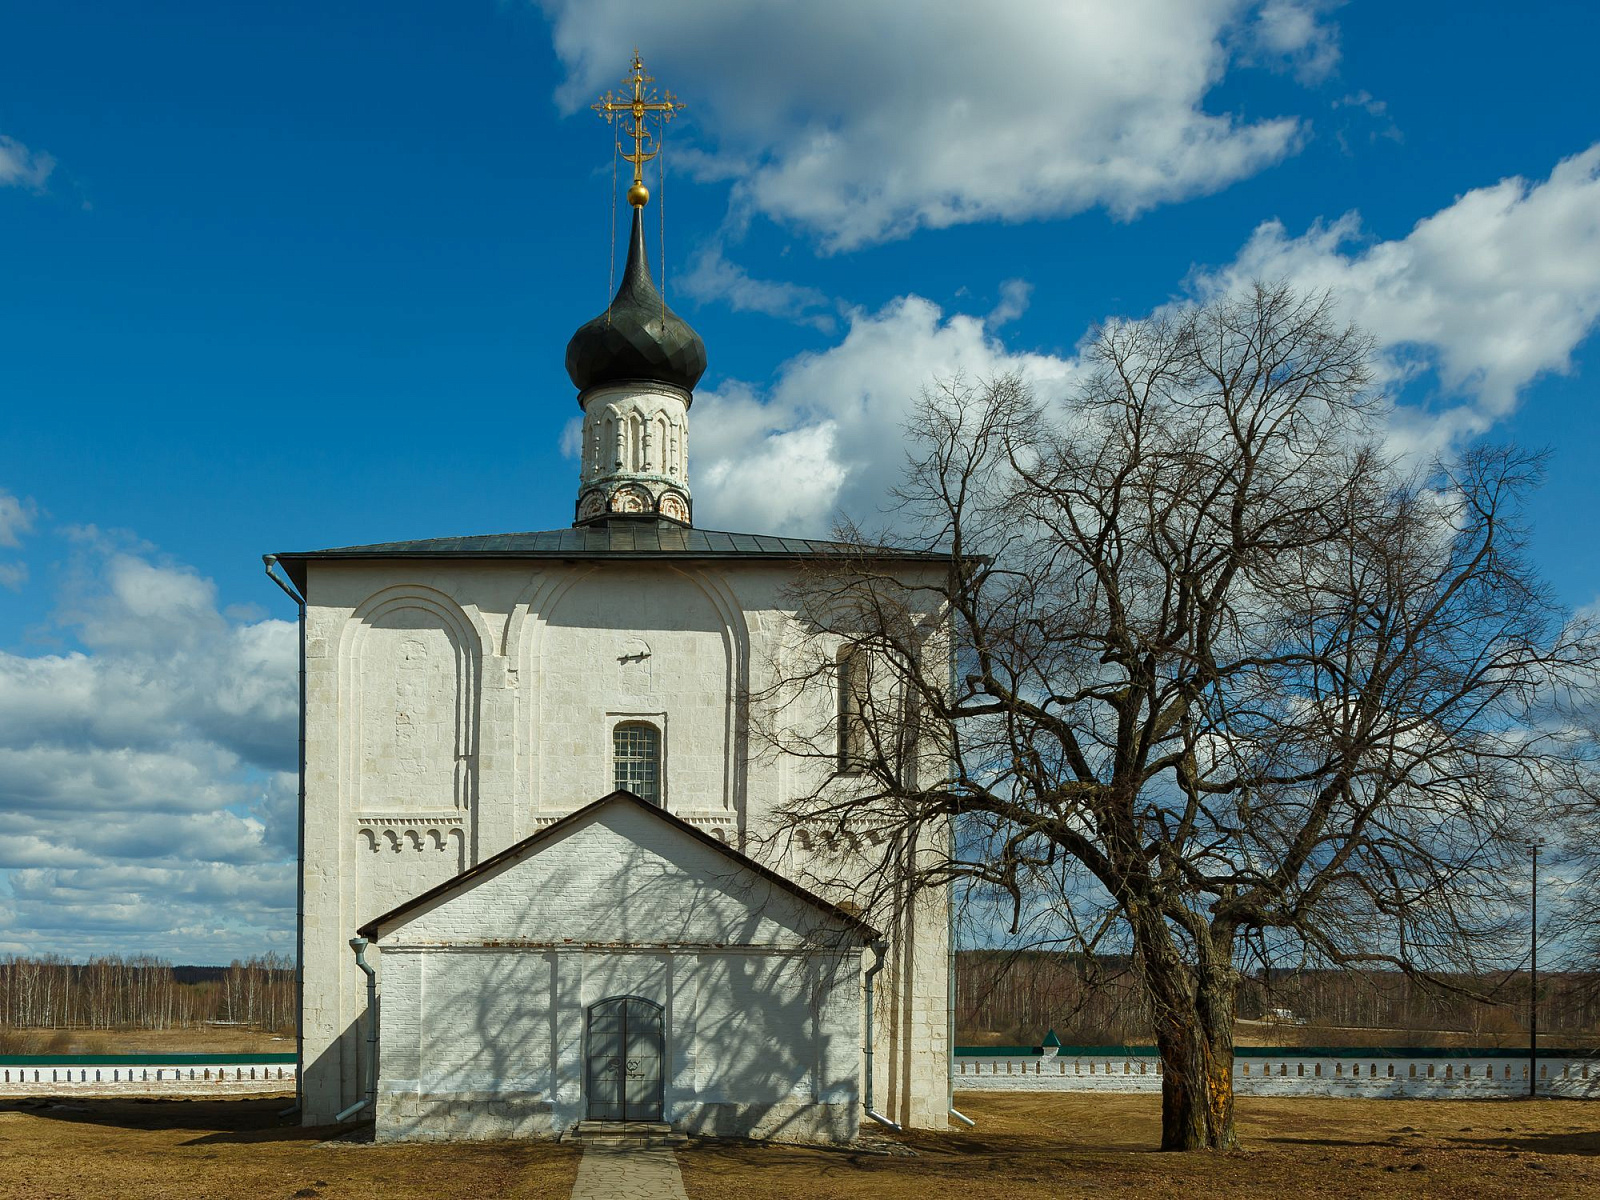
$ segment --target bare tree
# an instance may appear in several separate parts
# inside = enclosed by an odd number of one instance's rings
[[[1575,972],[1587,1002],[1600,1003],[1600,865],[1600,672],[1595,672],[1560,697],[1543,713],[1547,726],[1562,733],[1571,746],[1569,771],[1548,807],[1539,842],[1540,855],[1531,855],[1525,869],[1540,876],[1540,960],[1546,971]]]
[[[103,956],[76,964],[56,954],[33,958],[14,955],[0,956],[0,1027],[87,1028],[95,1029],[192,1027],[220,1019],[274,1030],[292,1028],[296,1016],[292,959],[280,952],[270,952],[217,971],[219,979],[178,983],[172,964],[150,956]]]
[[[922,398],[900,501],[919,542],[946,551],[941,568],[918,575],[888,564],[855,529],[840,534],[854,549],[815,566],[795,597],[808,633],[758,699],[759,732],[777,747],[818,760],[817,785],[787,806],[780,836],[869,849],[869,902],[902,903],[920,889],[965,881],[1011,896],[1014,928],[1028,911],[1047,920],[1057,945],[1131,950],[1163,1061],[1163,1148],[1234,1147],[1232,1074],[1236,990],[1251,962],[1383,965],[1427,976],[1494,959],[1521,893],[1506,870],[1526,811],[1565,748],[1529,726],[1524,714],[1565,670],[1593,659],[1592,640],[1560,615],[1521,556],[1516,500],[1538,477],[1538,460],[1507,449],[1476,449],[1450,464],[1412,473],[1383,449],[1386,409],[1370,389],[1370,339],[1333,321],[1326,301],[1260,285],[1249,294],[1100,330],[1070,397],[1044,405],[1017,379],[944,382]],[[818,884],[840,886],[863,868],[859,863],[815,866]],[[837,713],[806,706],[823,679],[838,691]]]

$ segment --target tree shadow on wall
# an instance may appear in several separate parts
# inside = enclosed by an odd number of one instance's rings
[[[728,1105],[705,1110],[689,1126],[706,1134],[738,1133],[759,1123],[764,1137],[782,1138],[807,1117],[803,1107],[835,1094],[846,1107],[860,1103],[854,1068],[860,1048],[848,1029],[840,1046],[817,1008],[838,971],[845,987],[855,989],[860,961],[821,912],[801,936],[774,930],[767,916],[804,907],[769,882],[731,863],[711,878],[663,868],[661,855],[635,846],[594,877],[528,860],[522,913],[506,913],[505,928],[521,940],[500,949],[436,952],[425,989],[424,1036],[438,1035],[422,1068],[423,1092],[539,1092],[564,1118],[588,1112],[589,1009],[601,1000],[626,996],[649,1000],[662,1008],[664,1118],[682,1125],[685,1105]],[[544,895],[588,895],[589,899],[533,928],[531,923]],[[439,971],[441,957],[461,955],[462,972]],[[827,1063],[839,1063],[840,1078],[821,1077]]]

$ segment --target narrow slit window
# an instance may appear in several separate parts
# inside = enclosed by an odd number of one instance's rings
[[[661,801],[661,748],[659,731],[651,724],[630,722],[616,726],[613,732],[614,770],[615,788],[626,790],[653,804],[659,805]]]
[[[868,696],[869,676],[869,659],[865,652],[854,646],[846,646],[839,651],[836,662],[839,685],[838,710],[838,747],[839,769],[844,772],[860,772],[868,767],[868,734],[865,714]]]

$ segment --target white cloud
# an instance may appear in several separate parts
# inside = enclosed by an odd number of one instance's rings
[[[996,329],[1022,316],[1026,311],[1032,295],[1033,285],[1027,281],[1019,278],[1004,280],[999,286],[1000,300],[987,316],[985,323],[990,330]]]
[[[1381,140],[1404,142],[1404,135],[1390,113],[1388,103],[1362,89],[1331,102],[1332,109],[1343,114],[1338,127],[1334,129],[1334,139],[1346,156],[1352,154],[1352,142],[1362,140],[1372,145]]]
[[[1283,279],[1302,290],[1329,290],[1339,302],[1344,316],[1375,334],[1385,352],[1390,381],[1397,384],[1430,368],[1437,371],[1441,403],[1424,410],[1406,406],[1396,412],[1397,432],[1410,449],[1432,452],[1480,434],[1513,410],[1522,391],[1542,373],[1569,371],[1574,351],[1600,321],[1600,148],[1600,143],[1559,163],[1545,181],[1532,183],[1516,176],[1469,192],[1447,207],[1417,223],[1405,238],[1377,242],[1364,237],[1360,216],[1353,212],[1292,238],[1278,220],[1261,224],[1232,264],[1193,280],[1200,295],[1239,287],[1252,278]]]
[[[55,165],[55,160],[48,154],[31,150],[24,144],[8,136],[0,135],[0,186],[18,186],[37,191],[42,190]]]
[[[742,167],[734,188],[734,214],[753,211],[812,232],[826,250],[839,250],[909,235],[918,228],[1069,214],[1096,206],[1126,219],[1158,205],[1218,190],[1293,153],[1304,133],[1295,115],[1255,119],[1205,111],[1204,100],[1237,61],[1282,63],[1309,77],[1333,65],[1338,40],[1316,0],[1122,0],[1116,5],[1085,0],[1022,0],[997,6],[815,0],[808,4],[752,5],[733,0],[641,6],[622,0],[543,0],[568,77],[557,94],[564,109],[576,111],[618,80],[627,66],[617,47],[641,45],[651,71],[690,102],[691,136],[711,149],[676,160],[726,178],[728,159]]]
[[[36,506],[33,501],[20,499],[4,489],[0,489],[0,546],[15,548],[21,545],[21,537],[31,532],[37,513]]]
[[[697,254],[689,271],[680,283],[691,296],[700,301],[723,300],[734,310],[756,312],[812,326],[827,334],[837,327],[828,297],[820,290],[795,283],[754,279],[746,269],[724,257],[720,239],[714,239]]]
[[[904,427],[919,391],[935,379],[961,374],[975,380],[1015,370],[1046,393],[1058,390],[1073,370],[1073,362],[1047,355],[1012,353],[986,332],[983,319],[967,315],[945,315],[936,304],[912,295],[895,300],[877,312],[852,311],[843,341],[825,352],[801,355],[782,366],[775,384],[762,395],[737,382],[696,398],[692,468],[697,525],[815,535],[825,533],[837,507],[865,517],[880,507],[903,467]]]
[[[1312,0],[1265,0],[1248,26],[1248,40],[1253,54],[1246,61],[1261,61],[1269,65],[1282,64],[1293,70],[1297,78],[1307,84],[1319,82],[1331,74],[1339,61],[1340,51],[1336,29],[1322,20],[1324,11],[1337,6],[1338,1],[1319,3]]]
[[[291,948],[293,928],[293,866],[289,863],[244,869],[229,863],[103,866],[59,865],[9,870],[10,898],[0,897],[0,922],[8,928],[8,948],[34,954],[42,945],[73,956],[105,953],[111,948],[149,947],[188,962],[221,962],[266,948]]]
[[[1600,145],[1562,162],[1539,184],[1513,178],[1470,192],[1393,242],[1362,241],[1359,218],[1351,214],[1292,239],[1278,221],[1262,224],[1232,264],[1191,278],[1191,294],[1202,298],[1261,279],[1285,279],[1301,290],[1330,289],[1346,316],[1377,335],[1392,384],[1432,367],[1438,392],[1427,405],[1397,405],[1392,417],[1397,447],[1425,453],[1444,451],[1487,429],[1513,409],[1521,393],[1543,372],[1569,370],[1574,351],[1600,320]],[[1024,291],[1011,280],[988,318],[945,313],[929,300],[908,295],[875,312],[853,311],[843,340],[825,351],[800,356],[781,366],[773,385],[762,392],[737,382],[703,395],[695,410],[693,478],[699,523],[713,527],[819,534],[838,508],[865,519],[882,506],[902,467],[903,426],[921,388],[961,371],[972,380],[1018,370],[1044,396],[1061,393],[1078,367],[1075,358],[1011,352],[989,333],[1023,303]]]
[[[583,426],[583,419],[581,415],[576,415],[569,418],[563,428],[560,438],[560,445],[562,453],[567,457],[575,460],[579,458],[582,450]]]
[[[768,429],[734,453],[709,459],[699,476],[699,512],[713,527],[816,534],[824,530],[852,470],[842,460],[837,422],[821,417],[792,430]]]
[[[218,611],[215,586],[191,569],[131,551],[108,534],[69,537],[79,559],[55,618],[82,650],[40,655],[0,653],[0,810],[10,835],[0,851],[0,914],[12,945],[69,953],[154,951],[196,961],[258,951],[292,936],[295,823],[295,627],[290,621],[233,619]]]
[[[31,499],[21,499],[0,487],[0,547],[21,548],[23,536],[32,532],[38,508]],[[29,567],[24,561],[0,561],[0,586],[12,591],[20,591],[29,578]]]
[[[1346,108],[1356,108],[1375,118],[1382,118],[1388,115],[1388,103],[1378,99],[1363,88],[1355,93],[1348,94],[1331,103],[1335,109]]]

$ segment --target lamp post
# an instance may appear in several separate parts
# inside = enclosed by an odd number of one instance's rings
[[[1537,956],[1538,888],[1539,860],[1540,852],[1544,844],[1544,838],[1534,837],[1528,842],[1531,853],[1530,979],[1529,1024],[1528,1094],[1530,1100],[1537,1096],[1538,979]]]

